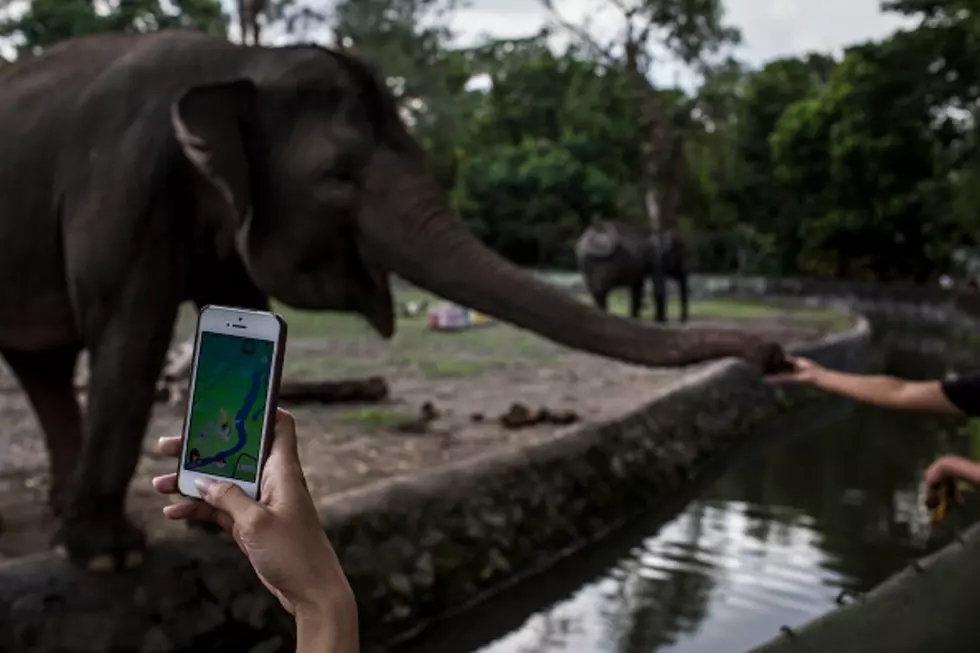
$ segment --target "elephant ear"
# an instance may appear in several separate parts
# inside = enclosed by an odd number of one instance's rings
[[[229,82],[194,87],[185,92],[171,107],[171,120],[175,135],[185,155],[192,163],[219,192],[233,212],[236,227],[242,227],[250,216],[251,206],[249,167],[244,145],[243,126],[254,107],[257,89],[253,82],[243,79]]]

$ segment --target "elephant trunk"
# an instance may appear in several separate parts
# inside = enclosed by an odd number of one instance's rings
[[[609,315],[576,299],[572,295],[511,264],[475,238],[448,205],[435,183],[416,174],[408,176],[385,175],[373,189],[369,183],[369,201],[359,225],[366,249],[379,264],[408,281],[446,299],[533,332],[568,347],[648,367],[675,367],[728,356],[744,357],[766,371],[782,362],[781,349],[738,331],[726,329],[672,328]],[[397,197],[405,203],[393,212],[388,204],[389,198]]]

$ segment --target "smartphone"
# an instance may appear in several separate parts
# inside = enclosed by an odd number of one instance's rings
[[[178,490],[184,497],[201,498],[195,482],[199,478],[233,482],[254,499],[258,499],[263,466],[271,444],[287,331],[287,325],[280,315],[270,312],[209,305],[200,309],[183,431],[181,456],[178,468]]]

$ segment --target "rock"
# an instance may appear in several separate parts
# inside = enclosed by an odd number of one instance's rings
[[[543,424],[567,425],[580,421],[580,416],[573,410],[553,411],[545,407],[541,407],[533,414],[528,407],[520,403],[513,403],[505,414],[498,419],[504,427],[513,430]]]

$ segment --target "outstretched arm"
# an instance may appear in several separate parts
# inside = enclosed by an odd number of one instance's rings
[[[941,382],[937,380],[925,381],[909,381],[886,375],[858,375],[823,369],[815,375],[814,385],[822,389],[866,403],[893,409],[950,414],[961,414],[960,410],[950,402],[943,391]]]
[[[960,395],[976,395],[977,382],[971,377],[956,382],[928,381],[910,381],[887,375],[863,375],[836,371],[821,367],[812,361],[802,358],[792,358],[789,362],[795,367],[792,373],[770,377],[773,383],[806,383],[824,390],[865,403],[893,409],[946,414],[964,414],[963,402],[958,400]],[[955,396],[951,399],[951,389]],[[961,392],[968,388],[970,392]]]

